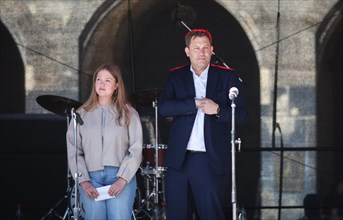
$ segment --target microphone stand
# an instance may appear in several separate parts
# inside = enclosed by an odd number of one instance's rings
[[[157,174],[153,176],[153,190],[152,194],[154,195],[154,206],[152,218],[154,220],[160,220],[162,216],[159,216],[162,214],[159,205],[160,205],[159,192],[160,194],[159,182],[163,176],[162,173],[164,171],[159,168],[159,143],[158,145],[159,136],[158,129],[159,131],[158,124],[158,113],[157,94],[152,104],[155,109],[155,153],[154,157],[155,163],[155,174]]]
[[[213,51],[212,50],[212,55],[227,68],[230,68],[221,57],[220,57]],[[179,21],[188,31],[192,31],[191,30],[184,21],[180,20]],[[240,82],[242,82],[243,84],[243,80],[239,77]]]
[[[230,97],[231,101],[232,114],[231,136],[231,148],[232,172],[232,187],[231,194],[232,210],[232,214],[233,220],[237,220],[237,204],[236,185],[236,177],[235,158],[235,144],[238,143],[239,147],[239,151],[241,146],[241,141],[239,137],[238,140],[235,140],[235,109],[236,105],[234,101],[235,97]]]
[[[79,209],[79,204],[78,189],[79,181],[78,179],[80,175],[78,171],[78,167],[77,150],[77,123],[81,123],[79,122],[81,121],[77,120],[77,116],[75,111],[73,107],[71,110],[71,114],[73,122],[74,140],[75,158],[76,168],[76,172],[74,173],[75,185],[75,205],[73,209],[74,217],[73,219],[76,220],[78,219],[79,213],[80,207]]]
[[[225,62],[224,60],[216,55],[215,52],[212,51],[212,55],[214,55],[218,61],[220,61],[225,67],[230,68]],[[191,31],[191,30],[187,25],[186,23],[181,20],[180,19],[180,23],[189,31]]]

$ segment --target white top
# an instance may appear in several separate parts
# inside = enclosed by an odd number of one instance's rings
[[[198,108],[194,124],[192,130],[190,138],[187,146],[187,150],[203,151],[205,152],[206,150],[204,136],[204,113],[200,110],[202,109]],[[201,76],[197,76],[191,66],[190,68],[191,72],[192,70],[195,89],[196,96],[195,99],[200,99],[206,97],[206,89],[209,66],[209,64],[206,69],[199,75]]]

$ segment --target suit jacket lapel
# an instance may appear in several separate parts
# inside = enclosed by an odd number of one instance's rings
[[[193,74],[191,70],[190,71],[190,67],[189,64],[186,68],[186,74],[185,78],[186,76],[185,84],[187,87],[188,92],[194,97],[196,96],[194,82],[193,78]]]
[[[208,73],[208,76],[206,90],[206,97],[212,99],[214,97],[216,89],[215,91],[215,89],[216,83],[218,79],[218,75],[214,69],[213,69],[211,65],[210,65]]]

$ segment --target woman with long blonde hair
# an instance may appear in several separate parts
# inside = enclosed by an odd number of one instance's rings
[[[76,160],[73,129],[70,125],[67,132],[68,163],[72,174],[78,170],[79,175],[78,179],[79,184],[81,201],[84,211],[85,219],[131,219],[136,189],[136,179],[135,175],[140,165],[142,158],[143,135],[139,114],[127,101],[125,88],[119,67],[113,64],[102,64],[95,72],[93,76],[93,84],[91,93],[87,101],[77,110],[83,122],[83,125],[77,125],[77,165]],[[102,196],[99,192],[100,187],[107,187],[105,195],[108,198],[101,200]]]

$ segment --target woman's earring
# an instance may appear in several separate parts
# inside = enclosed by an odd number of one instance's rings
[[[117,96],[118,92],[118,89],[115,89],[114,91],[114,95],[115,93]]]

